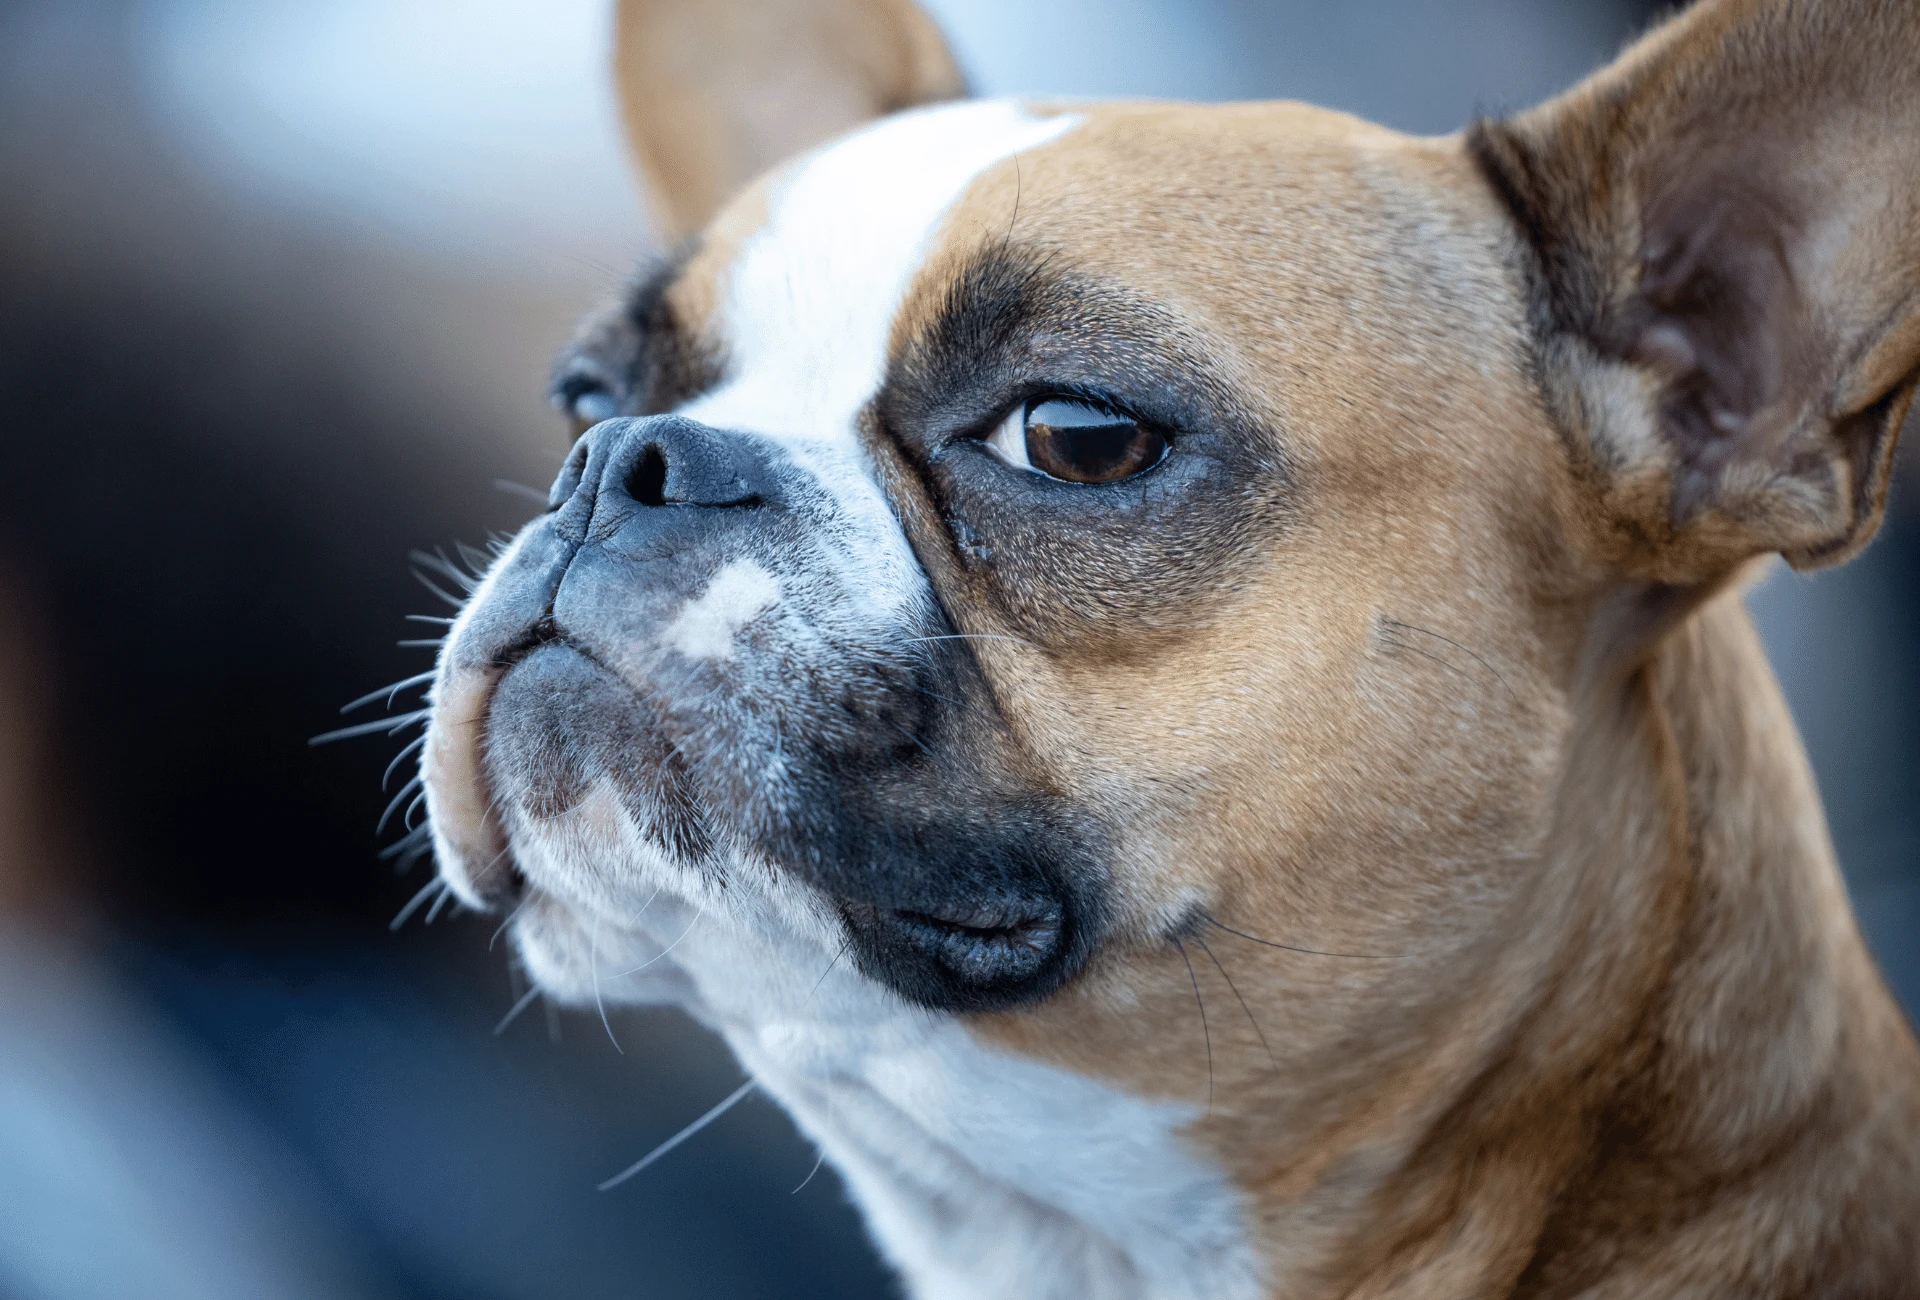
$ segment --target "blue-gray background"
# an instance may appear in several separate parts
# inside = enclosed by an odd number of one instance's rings
[[[617,1049],[594,1016],[531,1014],[493,1035],[517,988],[486,920],[447,917],[390,934],[385,924],[419,885],[374,861],[385,741],[308,751],[342,700],[426,666],[403,615],[435,611],[407,574],[406,552],[513,528],[527,507],[494,481],[544,484],[564,447],[543,395],[547,361],[580,312],[615,286],[652,240],[622,157],[608,85],[605,0],[15,0],[0,4],[0,1294],[27,1300],[110,1297],[857,1297],[890,1293],[838,1183],[772,1108],[752,1102],[616,1193],[592,1188],[727,1092],[739,1077],[721,1049],[669,1013],[616,1014]],[[1536,101],[1605,59],[1651,10],[1637,0],[941,0],[934,7],[983,91],[1315,100],[1419,132]],[[1920,1005],[1912,660],[1920,526],[1903,479],[1885,535],[1862,562],[1812,580],[1777,574],[1752,597],[1814,758],[1862,922],[1907,1006]]]

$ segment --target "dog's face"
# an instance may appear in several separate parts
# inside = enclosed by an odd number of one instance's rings
[[[718,926],[749,898],[814,936],[820,973],[844,941],[852,964],[908,1001],[951,1012],[1034,1005],[1091,965],[1083,996],[1113,1010],[1116,1032],[1175,1045],[1205,1082],[1183,940],[1208,940],[1206,918],[1299,947],[1404,959],[1306,958],[1301,989],[1343,989],[1334,1023],[1353,1024],[1356,998],[1405,1006],[1432,994],[1418,899],[1488,895],[1487,866],[1533,849],[1563,718],[1551,701],[1566,646],[1542,620],[1541,528],[1567,475],[1527,388],[1518,298],[1503,267],[1494,203],[1457,158],[1312,109],[1141,107],[1047,113],[997,101],[936,108],[892,119],[796,163],[724,212],[707,238],[586,332],[559,389],[590,422],[555,485],[551,511],[519,537],[455,629],[441,694],[432,787],[456,882],[484,895],[516,871],[553,921],[523,925],[534,949],[636,918],[655,895],[698,900]]]
[[[1122,1145],[1186,1125],[1241,1187],[1282,1173],[1240,1165],[1249,1125],[1309,1133],[1352,1120],[1351,1099],[1482,1033],[1489,981],[1557,943],[1565,893],[1540,870],[1560,835],[1578,695],[1622,601],[1706,587],[1758,550],[1855,544],[1876,516],[1884,430],[1860,473],[1757,541],[1754,509],[1635,516],[1649,474],[1678,481],[1671,453],[1628,455],[1663,410],[1660,383],[1709,402],[1716,380],[1595,344],[1588,366],[1560,379],[1514,214],[1526,182],[1488,183],[1523,135],[1416,141],[1297,105],[1053,107],[976,101],[896,115],[789,163],[734,198],[693,243],[583,332],[557,387],[580,432],[549,501],[484,578],[444,648],[424,766],[441,871],[469,903],[516,905],[519,951],[539,982],[567,999],[676,999],[717,1025],[790,1104],[853,1075],[923,1127],[987,1081],[986,1059],[1045,1063],[1006,1075],[997,1114],[959,1123],[971,1147],[1014,1149],[1048,1106],[1131,1098],[1162,1109],[1115,1124]],[[875,1043],[928,1027],[989,1050],[973,1079],[887,1076]]]

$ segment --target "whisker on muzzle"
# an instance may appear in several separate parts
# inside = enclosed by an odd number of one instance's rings
[[[424,721],[432,711],[428,708],[422,708],[398,716],[380,719],[330,731],[310,738],[308,744],[312,747],[361,736],[380,734],[392,734]]]
[[[390,931],[398,931],[423,904],[438,890],[442,898],[451,891],[451,886],[444,880],[436,877],[421,888],[402,908],[389,923]]]
[[[492,950],[501,936],[510,926],[531,900],[533,895],[529,894],[520,901],[503,919],[493,932],[488,942],[488,951]]]
[[[492,485],[497,491],[527,500],[538,505],[544,510],[549,504],[547,493],[525,484],[506,479],[495,479]]]
[[[803,1190],[812,1181],[824,1164],[825,1156],[824,1149],[817,1154],[816,1160],[805,1178],[791,1191],[789,1195],[796,1195]]]
[[[410,797],[423,796],[424,777],[416,775],[403,785],[384,810],[375,827],[376,836],[384,834],[386,828],[393,816]],[[408,826],[409,831],[415,828]]]
[[[426,589],[456,610],[464,608],[466,601],[464,597],[458,597],[448,592],[422,571],[415,569],[413,575]],[[465,581],[456,581],[455,585],[466,586]],[[423,557],[416,555],[416,559],[424,561]],[[448,564],[446,568],[450,570],[452,566]],[[472,588],[466,587],[469,594]]]
[[[691,932],[704,915],[704,904],[696,912],[693,918],[678,937],[658,954],[637,966],[619,974],[622,978],[633,975],[645,970],[671,953]]]
[[[1399,955],[1349,953],[1319,950],[1276,942],[1252,935],[1219,922],[1206,912],[1197,912],[1201,919],[1221,930],[1247,941],[1271,948],[1308,955],[1361,960],[1401,960]]]
[[[427,737],[424,733],[411,741],[398,752],[383,773],[381,789],[386,790],[391,777],[406,758],[424,746]],[[384,817],[381,822],[384,826]]]
[[[1383,616],[1380,620],[1381,627],[1388,630],[1389,643],[1399,648],[1432,660],[1456,672],[1463,671],[1445,659],[1421,650],[1392,635],[1393,630],[1415,633],[1456,649],[1472,658],[1494,678],[1509,695],[1517,701],[1519,696],[1498,670],[1485,657],[1468,646],[1452,638],[1426,628]]]
[[[379,852],[381,860],[398,860],[398,869],[404,871],[422,856],[431,851],[432,846],[430,825],[423,825],[413,829],[400,839]]]
[[[1194,939],[1213,963],[1240,1005],[1276,1072],[1280,1069],[1270,1045],[1245,999],[1239,992],[1237,986],[1220,961],[1203,939],[1195,934]]]
[[[401,690],[431,682],[435,676],[437,670],[429,670],[405,678],[388,686],[376,689],[341,707],[340,712],[345,715],[384,697],[387,706],[391,707],[394,698]]]
[[[450,885],[444,888],[428,910],[423,922],[424,925],[431,926],[434,922],[444,906],[455,897],[453,890]]]
[[[597,1010],[606,1033],[617,1053],[624,1056],[624,1051],[613,1032],[601,993],[598,959],[598,942],[600,922],[596,914],[591,931],[590,950],[590,964],[594,997]]]
[[[1210,1029],[1196,973],[1181,940],[1175,936],[1174,942],[1188,970],[1201,1020],[1208,1067],[1208,1090],[1207,1113],[1211,1113],[1214,1100],[1214,1068]]]

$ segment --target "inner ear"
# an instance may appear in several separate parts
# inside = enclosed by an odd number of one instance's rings
[[[1806,301],[1797,288],[1788,247],[1801,236],[1800,224],[1783,197],[1721,172],[1704,183],[1676,185],[1650,205],[1644,220],[1637,295],[1626,313],[1625,358],[1655,374],[1661,383],[1660,424],[1679,452],[1671,505],[1674,523],[1682,524],[1711,502],[1713,489],[1736,454],[1777,457],[1784,447],[1755,445],[1755,440],[1783,439],[1785,426],[1766,431],[1755,422],[1818,382],[1817,358]]]
[[[1512,217],[1521,240],[1543,395],[1596,494],[1599,560],[1636,578],[1688,585],[1711,580],[1753,556],[1775,550],[1800,567],[1841,560],[1869,540],[1882,516],[1894,442],[1920,379],[1920,73],[1920,5],[1707,0],[1653,31],[1611,67],[1557,101],[1469,132],[1468,147]]]

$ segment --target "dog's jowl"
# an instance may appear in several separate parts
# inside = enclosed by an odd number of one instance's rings
[[[1742,576],[1775,554],[1802,568],[1850,556],[1879,523],[1895,440],[1920,380],[1920,8],[1884,0],[1703,0],[1561,100],[1442,139],[1412,139],[1304,106],[969,102],[931,24],[902,0],[824,0],[816,7],[633,0],[621,10],[620,78],[637,157],[682,247],[582,330],[555,383],[577,435],[548,503],[482,580],[443,650],[424,765],[440,872],[469,905],[509,910],[521,960],[554,997],[675,1003],[714,1028],[837,1166],[916,1296],[1920,1296],[1920,1052],[1856,935],[1804,757],[1739,600]]]

